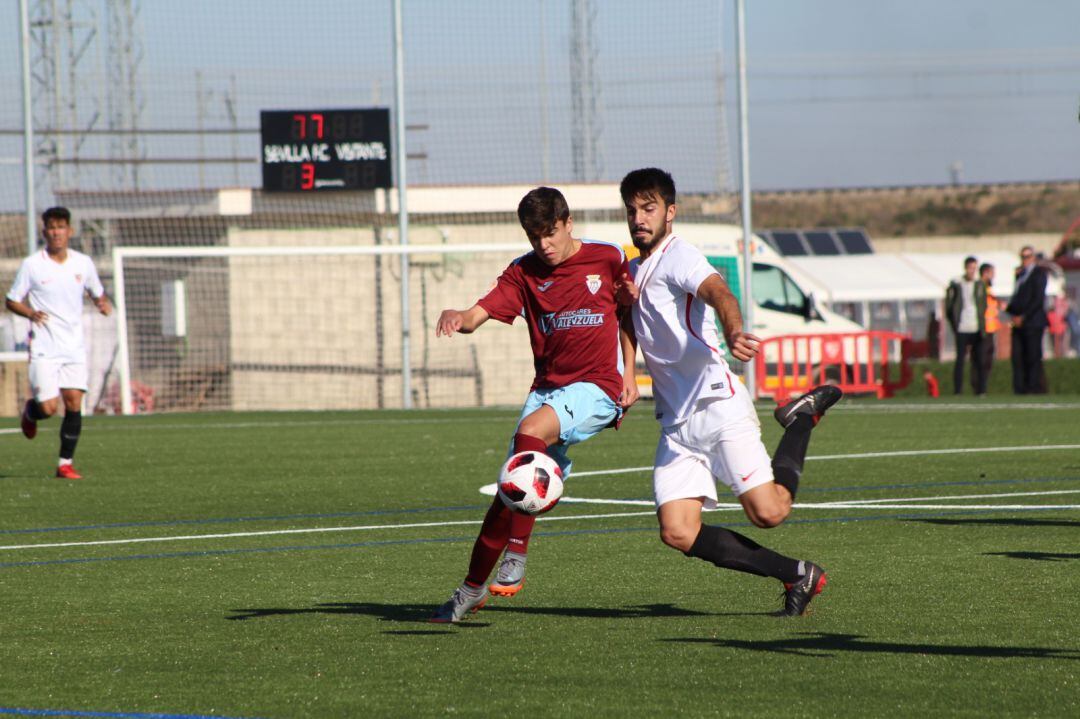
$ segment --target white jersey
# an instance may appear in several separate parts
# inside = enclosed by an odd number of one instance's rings
[[[35,310],[45,312],[49,317],[44,324],[31,324],[30,359],[61,359],[73,362],[86,362],[82,320],[84,295],[87,290],[95,299],[103,295],[104,289],[90,257],[82,253],[69,249],[64,263],[53,261],[44,249],[26,258],[22,263],[7,297],[14,301],[26,301]]]
[[[734,395],[733,380],[729,368],[719,349],[720,337],[713,308],[695,296],[703,280],[717,272],[696,247],[670,234],[644,261],[637,257],[630,262],[631,274],[641,293],[632,313],[636,335],[652,379],[657,418],[665,428],[683,422],[692,412],[700,399],[712,397],[729,398]]]

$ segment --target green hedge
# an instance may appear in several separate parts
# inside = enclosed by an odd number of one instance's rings
[[[897,397],[928,396],[927,385],[923,374],[929,370],[937,379],[942,397],[953,396],[953,361],[946,362],[930,360],[917,360],[912,363],[913,371],[913,380],[909,386],[896,392]],[[1049,394],[1077,394],[1080,390],[1080,359],[1076,358],[1046,359],[1044,363]],[[987,394],[991,396],[1013,395],[1012,386],[1012,366],[1008,359],[995,362],[989,378]],[[971,383],[971,368],[969,363],[965,368],[963,394],[969,396],[973,394]],[[891,368],[892,377],[898,376],[898,369]]]

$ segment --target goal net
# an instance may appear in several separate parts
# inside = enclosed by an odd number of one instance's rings
[[[491,322],[477,335],[435,338],[435,324],[443,308],[467,309],[488,290],[505,266],[529,247],[526,243],[420,244],[400,247],[390,232],[368,229],[306,230],[229,229],[226,247],[127,247],[114,250],[113,268],[118,309],[118,359],[110,380],[112,402],[119,411],[360,409],[369,408],[473,406],[520,403],[528,390],[534,370],[525,326]],[[403,315],[402,254],[408,257],[407,303]],[[450,234],[446,228],[413,228],[413,236]]]
[[[524,192],[544,183],[566,193],[579,237],[627,242],[625,223],[605,236],[587,230],[586,222],[621,220],[618,181],[633,168],[658,165],[674,173],[680,192],[680,221],[730,219],[734,212],[727,134],[733,111],[730,5],[702,0],[672,4],[661,17],[594,0],[527,3],[402,2],[400,46],[391,3],[264,0],[256,16],[239,3],[209,3],[192,13],[186,3],[86,1],[50,12],[51,3],[31,3],[31,119],[23,118],[19,82],[0,83],[8,103],[0,103],[0,281],[9,286],[20,261],[38,246],[34,215],[55,204],[72,210],[72,247],[92,256],[109,296],[124,299],[122,323],[99,316],[89,304],[84,315],[90,349],[88,411],[290,409],[519,404],[534,374],[525,329],[491,323],[475,336],[435,339],[438,311],[475,303],[511,259],[529,248],[513,213]],[[18,416],[29,388],[25,379],[27,324],[9,313],[0,319],[0,415]],[[409,264],[405,303],[398,246],[398,188],[407,192]],[[318,18],[318,42],[297,34]],[[389,121],[394,133],[375,132],[375,116]],[[652,37],[656,42],[626,43],[626,37]],[[399,77],[396,48],[405,61]]]

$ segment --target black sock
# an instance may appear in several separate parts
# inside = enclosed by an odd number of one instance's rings
[[[809,415],[799,414],[793,422],[786,429],[773,456],[772,463],[774,481],[788,490],[794,500],[804,464],[812,430],[814,426],[813,420]]]
[[[719,567],[779,579],[785,582],[796,582],[800,577],[798,567],[799,561],[781,555],[758,544],[749,538],[725,528],[707,525],[702,525],[698,536],[686,556],[700,558],[710,562]]]
[[[75,450],[81,431],[81,412],[68,410],[65,414],[61,425],[60,434],[61,439],[60,458],[69,460],[73,458]]]
[[[31,400],[28,414],[31,420],[38,421],[48,418],[49,415],[45,414],[42,409],[40,404],[35,400]]]

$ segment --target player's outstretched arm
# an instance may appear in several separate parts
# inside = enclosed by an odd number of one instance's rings
[[[743,323],[738,301],[731,292],[726,282],[718,274],[713,274],[703,281],[697,292],[697,296],[714,308],[723,330],[730,351],[733,357],[744,362],[752,360],[757,354],[760,340],[757,336],[743,331]]]
[[[469,309],[464,311],[448,309],[441,313],[436,325],[436,336],[452,336],[455,332],[465,334],[472,333],[490,317],[487,311],[479,305],[475,305]]]

